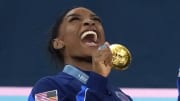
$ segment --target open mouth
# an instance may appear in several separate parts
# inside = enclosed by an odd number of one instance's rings
[[[83,43],[84,43],[88,46],[93,47],[93,46],[97,46],[97,33],[94,31],[88,31],[84,32],[81,36],[81,39]]]

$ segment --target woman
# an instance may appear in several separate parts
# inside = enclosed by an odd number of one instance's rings
[[[64,63],[64,67],[63,71],[54,76],[48,76],[41,79],[36,83],[29,97],[29,101],[132,101],[132,99],[121,91],[120,89],[114,88],[110,85],[107,78],[111,71],[112,65],[111,67],[112,54],[109,48],[109,43],[105,41],[104,30],[100,19],[95,13],[88,9],[83,7],[76,7],[65,12],[59,19],[55,25],[52,30],[52,37],[50,41],[50,52],[58,58],[60,62]]]

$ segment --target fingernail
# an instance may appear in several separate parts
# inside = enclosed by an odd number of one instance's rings
[[[108,47],[104,44],[100,46],[99,45],[98,50],[101,50],[106,48]]]

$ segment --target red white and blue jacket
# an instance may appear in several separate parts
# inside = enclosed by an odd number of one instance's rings
[[[28,101],[132,101],[132,100],[129,96],[122,92],[119,88],[115,88],[108,83],[108,79],[96,73],[87,71],[82,71],[79,69],[71,65],[65,65],[64,70],[56,75],[54,76],[48,76],[41,79],[35,84],[29,96]]]

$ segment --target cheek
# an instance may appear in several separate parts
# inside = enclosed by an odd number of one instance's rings
[[[73,26],[69,26],[65,28],[65,33],[67,36],[70,35],[75,35],[77,32],[77,28]]]
[[[104,30],[102,26],[99,26],[98,29],[100,30],[101,34],[101,40],[104,41],[105,41],[105,35]]]
[[[69,34],[68,37],[66,37],[64,41],[65,45],[69,48],[73,47],[77,47],[75,46],[78,45],[79,41],[77,36],[72,34]]]
[[[74,32],[70,32],[70,30],[68,34],[67,32],[64,38],[64,43],[66,48],[71,51],[74,49],[77,49],[80,45],[78,44],[80,44],[78,35]]]
[[[64,39],[65,43],[72,43],[76,41],[78,41],[78,34],[76,33],[78,33],[77,29],[72,28],[74,27],[71,27],[67,28],[64,34]]]
[[[80,23],[75,23],[77,24],[71,23],[73,24],[66,24],[66,27],[64,27],[64,36],[66,37],[64,37],[66,41],[74,42],[79,40],[79,33],[81,26],[80,28]],[[74,44],[74,43],[73,42],[73,44]]]
[[[62,33],[67,36],[70,35],[76,34],[78,32],[79,28],[79,24],[77,22],[76,24],[72,23],[71,24],[69,23],[65,23],[61,28]]]

